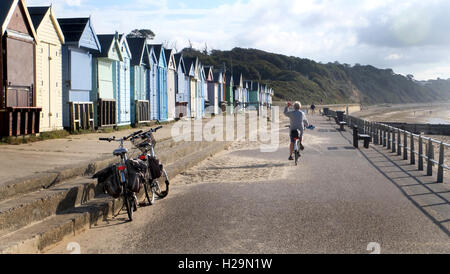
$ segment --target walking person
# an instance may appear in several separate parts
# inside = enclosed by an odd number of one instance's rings
[[[314,103],[310,106],[311,110],[311,114],[314,115],[315,115],[315,111],[316,107]]]
[[[301,111],[301,103],[297,101],[293,104],[294,110],[289,112],[289,108],[292,106],[292,102],[288,102],[286,108],[285,106],[284,115],[290,119],[290,153],[289,160],[294,160],[293,157],[295,139],[299,138],[300,144],[300,149],[304,151],[304,147],[302,143],[303,132],[305,127],[309,125],[308,121],[304,112]]]

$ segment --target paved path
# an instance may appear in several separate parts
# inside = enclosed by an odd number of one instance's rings
[[[80,243],[82,253],[369,253],[366,246],[373,241],[380,244],[382,253],[450,253],[450,184],[434,184],[432,178],[423,176],[406,163],[379,146],[360,151],[353,149],[350,143],[350,132],[342,133],[335,131],[335,124],[317,117],[312,119],[317,128],[313,131],[307,131],[303,156],[298,167],[287,161],[288,139],[288,129],[281,129],[281,147],[274,153],[261,153],[257,143],[237,143],[231,149],[205,161],[175,179],[168,197],[147,208],[140,208],[132,223],[125,223],[125,215],[120,215],[115,219],[68,240],[51,249],[48,253],[67,253],[66,248],[68,241]]]

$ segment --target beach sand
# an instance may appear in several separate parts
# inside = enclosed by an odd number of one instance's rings
[[[450,124],[450,103],[445,103],[439,104],[433,103],[435,104],[417,104],[395,105],[382,105],[366,107],[360,112],[353,113],[352,115],[371,121],[384,122],[394,122],[417,123],[444,124]]]

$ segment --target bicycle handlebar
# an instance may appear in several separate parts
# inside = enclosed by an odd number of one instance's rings
[[[125,140],[131,139],[130,138],[140,134],[144,131],[142,130],[140,130],[126,137],[124,137],[124,141]]]

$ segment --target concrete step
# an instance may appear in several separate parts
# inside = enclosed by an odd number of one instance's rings
[[[72,236],[90,227],[100,221],[107,220],[122,207],[122,201],[105,196],[99,188],[96,180],[85,177],[79,177],[46,190],[30,193],[19,198],[2,201],[0,205],[0,253],[40,253],[46,248],[62,240],[66,237]],[[228,147],[231,143],[223,142],[215,143],[180,143],[164,151],[175,161],[165,165],[169,177],[173,177],[203,160]],[[138,197],[143,200],[143,192]],[[165,158],[162,154],[160,158]]]
[[[92,176],[81,176],[62,182],[47,189],[43,189],[6,200],[0,201],[0,236],[1,236],[43,219],[71,208],[85,203],[98,195],[103,193],[103,189],[97,186],[97,181],[90,178]],[[171,164],[168,170],[169,175],[177,173],[177,170],[183,169],[185,164],[178,165],[179,159],[183,158],[190,159],[192,158],[191,154],[204,151],[209,154],[211,143],[193,142],[181,142],[170,146],[167,143],[159,147],[156,152],[161,161],[164,165]],[[95,170],[99,170],[105,166],[103,164],[96,164]],[[106,163],[117,162],[117,157],[112,160]]]

